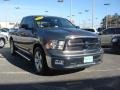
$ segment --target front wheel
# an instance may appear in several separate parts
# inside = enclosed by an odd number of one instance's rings
[[[38,48],[35,48],[33,57],[33,61],[35,73],[40,74],[45,74],[46,70],[47,70],[45,61],[45,59],[46,61],[45,56],[41,48],[40,47],[36,47]]]
[[[0,48],[3,48],[5,45],[5,40],[4,39],[0,39]]]

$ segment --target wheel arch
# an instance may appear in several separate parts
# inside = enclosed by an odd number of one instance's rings
[[[40,47],[42,50],[45,56],[45,50],[41,44],[40,43],[36,43],[35,45],[34,43],[33,50],[33,54],[36,47]]]
[[[47,60],[46,57],[46,53],[44,48],[40,43],[36,43],[35,45],[34,43],[33,50],[33,55],[34,53],[35,48],[40,47],[40,50],[41,48],[43,55],[44,53],[44,58],[45,60],[44,61],[47,68],[48,68]]]
[[[6,43],[5,38],[2,38],[1,36],[0,40],[1,38],[4,42],[5,43]]]

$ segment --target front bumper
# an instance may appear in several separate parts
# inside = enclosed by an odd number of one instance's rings
[[[60,52],[59,54],[56,52],[57,53],[53,52],[54,54],[49,55],[46,57],[47,61],[47,63],[48,67],[53,69],[62,70],[71,69],[84,68],[94,65],[98,64],[102,62],[103,54],[103,50],[101,49],[95,53],[82,53],[82,54],[79,52],[65,52],[61,54]],[[88,59],[93,59],[91,60],[87,60],[89,61],[85,62],[85,57],[93,57]]]

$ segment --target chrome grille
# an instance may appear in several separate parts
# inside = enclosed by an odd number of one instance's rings
[[[66,41],[66,45],[65,50],[74,51],[87,50],[91,50],[100,48],[100,40],[99,42],[98,38],[77,38],[73,39],[69,39]]]

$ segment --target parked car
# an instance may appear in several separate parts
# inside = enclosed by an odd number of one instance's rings
[[[27,16],[22,19],[19,29],[14,31],[14,29],[10,34],[10,46],[11,54],[13,55],[16,53],[28,60],[32,60],[34,66],[35,72],[44,74],[43,73],[49,68],[51,69],[62,70],[74,69],[81,68],[86,68],[90,66],[98,64],[101,62],[103,54],[103,51],[100,44],[100,40],[98,36],[98,35],[91,33],[87,31],[81,30],[79,29],[69,21],[66,19],[58,17],[48,16]]]
[[[116,49],[120,49],[120,28],[110,28],[103,30],[101,33],[101,44],[102,46],[113,47],[111,48],[118,50]]]
[[[7,40],[6,36],[5,36],[1,34],[0,35],[0,48],[3,48],[5,45],[7,41]]]
[[[0,34],[2,34],[2,35],[6,36],[7,40],[9,39],[9,29],[3,28],[4,29],[0,29]]]
[[[96,34],[100,34],[99,33],[96,29],[88,28],[81,28],[84,30],[92,32]]]

